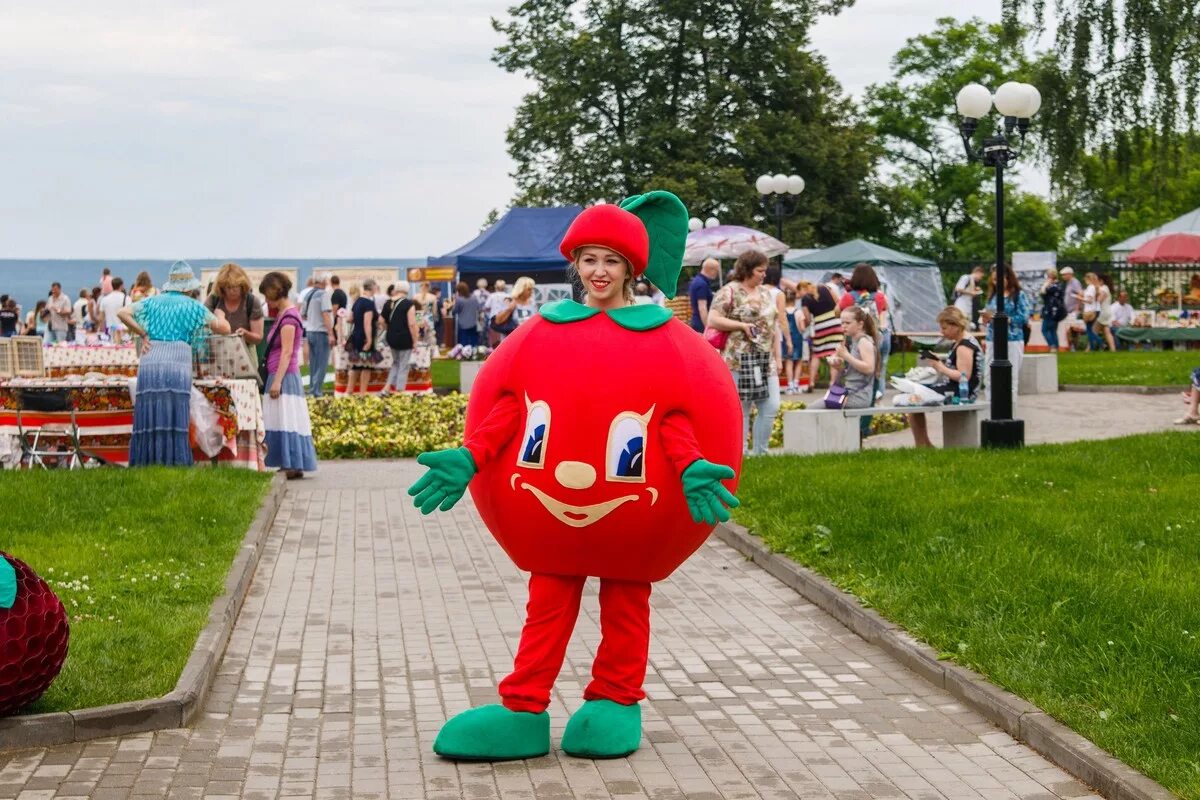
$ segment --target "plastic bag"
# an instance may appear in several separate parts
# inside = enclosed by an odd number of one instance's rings
[[[216,457],[222,449],[224,442],[224,436],[217,413],[205,396],[193,386],[191,390],[189,406],[190,416],[191,439],[196,446],[210,458]]]
[[[907,402],[900,403],[898,397],[895,405],[940,405],[944,403],[944,397],[937,392],[921,384],[905,378],[893,376],[890,380],[892,386],[900,392],[902,396],[906,396]]]

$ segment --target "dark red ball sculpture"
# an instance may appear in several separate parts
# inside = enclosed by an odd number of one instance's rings
[[[65,607],[49,586],[23,562],[0,551],[0,559],[5,559],[16,572],[16,595],[10,608],[0,607],[0,717],[9,715],[38,699],[43,694],[60,672],[68,651],[69,626]]]

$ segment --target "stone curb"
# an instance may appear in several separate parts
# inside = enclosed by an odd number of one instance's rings
[[[936,652],[872,610],[862,606],[854,596],[837,588],[829,580],[781,555],[774,553],[741,525],[727,522],[716,527],[714,535],[863,638],[950,694],[1110,800],[1172,800],[1175,795],[1024,700],[996,686],[972,671],[938,658]]]
[[[0,719],[0,753],[19,749],[60,745],[92,739],[183,727],[192,723],[202,707],[248,591],[264,545],[285,493],[286,480],[280,472],[275,476],[230,568],[223,593],[213,602],[208,618],[173,690],[162,697],[70,711],[11,717]]]
[[[1181,391],[1181,386],[1156,386],[1134,385],[1084,385],[1060,384],[1059,390],[1065,392],[1098,393],[1117,393],[1147,395],[1162,395],[1174,393]]]

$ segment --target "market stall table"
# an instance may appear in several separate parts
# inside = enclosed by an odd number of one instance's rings
[[[43,358],[47,376],[53,378],[91,373],[131,377],[136,376],[138,367],[138,358],[134,344],[100,344],[82,345],[71,343],[54,344],[43,347]]]
[[[1116,329],[1116,336],[1123,341],[1130,342],[1200,342],[1200,327],[1133,327],[1127,326]]]
[[[10,465],[20,452],[17,421],[18,392],[68,390],[75,405],[82,448],[113,463],[128,464],[130,439],[133,427],[133,407],[136,394],[136,379],[105,376],[91,379],[76,377],[63,379],[41,378],[17,378],[0,382],[0,459]],[[215,425],[219,427],[223,446],[214,460],[193,445],[193,454],[197,464],[216,462],[256,470],[262,470],[262,443],[265,438],[260,394],[255,380],[205,379],[193,381],[193,385],[205,398],[215,413]],[[22,420],[26,428],[47,423],[70,423],[70,412],[27,412],[22,412]]]

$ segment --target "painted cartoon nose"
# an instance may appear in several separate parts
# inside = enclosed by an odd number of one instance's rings
[[[582,462],[572,461],[563,461],[555,468],[555,476],[559,484],[566,488],[575,489],[587,489],[594,484],[596,477],[596,470],[590,465]]]

